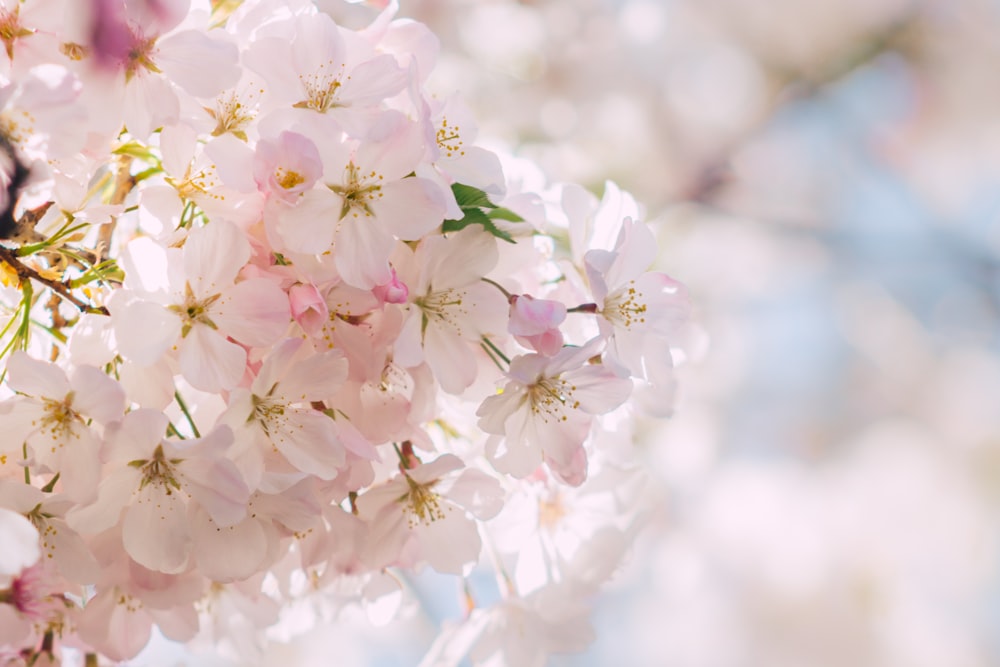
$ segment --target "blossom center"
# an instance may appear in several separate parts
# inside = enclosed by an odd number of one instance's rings
[[[544,378],[527,387],[527,393],[532,414],[538,416],[546,423],[551,419],[558,421],[567,421],[566,409],[578,409],[580,404],[573,396],[576,386],[559,377]]]
[[[13,59],[14,44],[19,38],[32,35],[34,31],[21,25],[19,18],[19,7],[15,6],[14,10],[0,10],[0,41],[2,41],[9,59]]]
[[[151,484],[161,486],[167,495],[171,495],[173,491],[182,489],[174,467],[183,459],[167,459],[161,445],[157,445],[151,459],[139,459],[130,461],[128,465],[140,469],[142,474],[139,490]]]
[[[306,108],[322,113],[336,107],[344,106],[337,101],[337,93],[342,84],[340,78],[340,72],[336,73],[331,72],[333,65],[332,61],[321,65],[316,72],[306,75],[299,75],[299,79],[306,94],[307,98],[292,105],[296,108]]]
[[[631,280],[626,288],[620,290],[611,295],[606,299],[602,313],[607,319],[615,321],[625,328],[628,329],[637,324],[645,324],[648,305],[644,301],[644,295],[634,287],[635,281]]]
[[[231,133],[242,141],[247,141],[247,136],[244,130],[256,116],[256,109],[251,100],[245,101],[234,91],[230,91],[227,95],[218,97],[214,109],[206,107],[205,111],[216,121],[216,126],[212,132],[212,136],[220,136],[227,133]],[[261,94],[264,89],[260,89]]]
[[[43,399],[44,415],[41,419],[40,431],[49,433],[54,441],[58,441],[58,446],[63,446],[63,441],[72,434],[73,421],[82,421],[81,417],[73,410],[71,406],[75,392],[70,391],[62,401],[51,399]],[[55,451],[55,444],[52,450]]]
[[[438,480],[434,480],[422,484],[417,482],[404,473],[404,477],[408,486],[408,491],[396,500],[403,505],[404,512],[407,516],[409,527],[413,528],[418,522],[427,525],[434,521],[444,518],[445,514],[440,502],[440,496],[431,490]]]
[[[248,422],[257,421],[264,432],[269,437],[286,421],[285,412],[288,406],[279,402],[272,398],[253,395],[251,398],[253,410],[247,420]]]
[[[465,155],[464,144],[460,135],[460,128],[456,125],[450,125],[446,117],[442,119],[441,125],[436,132],[436,142],[438,146],[444,153],[446,157],[451,158]]]
[[[383,197],[382,188],[383,175],[373,170],[367,174],[361,174],[359,167],[351,161],[345,168],[344,185],[327,185],[331,190],[343,198],[343,203],[340,215],[341,220],[354,210],[353,217],[358,217],[358,208],[367,216],[373,216],[374,212],[371,208],[371,203]]]
[[[457,333],[461,334],[460,316],[468,313],[462,306],[465,292],[451,288],[443,290],[430,292],[424,296],[415,299],[414,303],[422,310],[422,332],[426,330],[428,323],[432,320],[450,325]]]
[[[133,35],[132,39],[132,43],[125,56],[124,65],[126,80],[130,80],[134,75],[144,69],[156,73],[161,72],[152,59],[155,48],[156,37],[145,38],[140,35]]]
[[[275,179],[279,186],[287,190],[291,189],[305,182],[306,180],[304,176],[298,172],[293,170],[287,170],[280,167],[275,170]]]
[[[182,337],[186,337],[195,324],[204,324],[213,329],[218,328],[208,316],[210,308],[222,295],[217,294],[201,299],[196,298],[189,283],[185,283],[185,300],[183,304],[177,304],[169,306],[170,310],[180,316],[182,320]]]

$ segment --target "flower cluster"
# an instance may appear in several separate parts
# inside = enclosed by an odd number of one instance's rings
[[[10,243],[2,246],[4,393],[0,414],[0,660],[58,661],[62,645],[112,660],[130,659],[145,647],[154,628],[179,643],[206,637],[250,661],[283,604],[302,598],[329,607],[378,605],[398,595],[408,573],[426,567],[464,579],[467,615],[444,630],[425,663],[542,664],[549,652],[577,649],[587,642],[585,601],[612,572],[635,530],[641,477],[622,442],[631,442],[636,391],[654,412],[669,412],[674,356],[689,310],[682,285],[650,269],[657,244],[632,198],[610,185],[600,202],[578,186],[537,186],[530,166],[475,145],[476,128],[459,101],[428,92],[438,42],[422,24],[396,19],[392,3],[360,29],[347,29],[308,0],[215,1],[200,10],[185,0],[25,0],[0,3],[0,126],[5,142]],[[467,578],[477,566],[495,571],[500,602],[489,606]]]

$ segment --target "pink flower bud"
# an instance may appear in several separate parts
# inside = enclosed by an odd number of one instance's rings
[[[329,312],[325,301],[316,287],[312,284],[297,283],[289,289],[289,301],[292,316],[307,334],[311,336],[316,335],[329,317]]]
[[[406,303],[408,296],[408,287],[398,277],[394,268],[391,268],[391,280],[383,285],[379,285],[373,288],[372,292],[381,303],[393,303],[397,304]]]
[[[557,301],[540,299],[536,299],[528,295],[521,295],[511,297],[510,315],[508,331],[517,337],[521,343],[547,356],[553,356],[563,347],[563,337],[558,327],[565,319],[567,311],[565,305]]]

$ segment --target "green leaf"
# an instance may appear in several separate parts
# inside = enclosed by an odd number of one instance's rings
[[[454,183],[451,187],[459,207],[463,209],[483,207],[492,208],[497,208],[496,204],[492,203],[486,193],[478,188],[458,183]]]
[[[492,219],[498,219],[513,222],[522,222],[525,220],[515,212],[503,207],[496,207],[487,214]]]
[[[494,236],[510,243],[516,243],[511,235],[505,231],[498,228],[485,212],[478,208],[472,208],[465,211],[466,215],[460,220],[445,220],[442,226],[443,232],[449,232],[461,230],[471,224],[479,224],[483,226],[485,230]]]

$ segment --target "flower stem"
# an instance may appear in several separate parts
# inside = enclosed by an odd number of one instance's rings
[[[200,433],[192,417],[186,404],[178,391],[175,391],[174,396],[177,403],[191,428],[193,435],[197,438],[201,437]]]
[[[494,353],[508,365],[511,363],[509,358],[490,340],[485,335],[482,338],[483,343]]]
[[[482,277],[481,281],[485,282],[497,288],[500,292],[504,294],[508,301],[510,301],[516,296],[512,294],[501,285],[498,283],[486,277]]]

